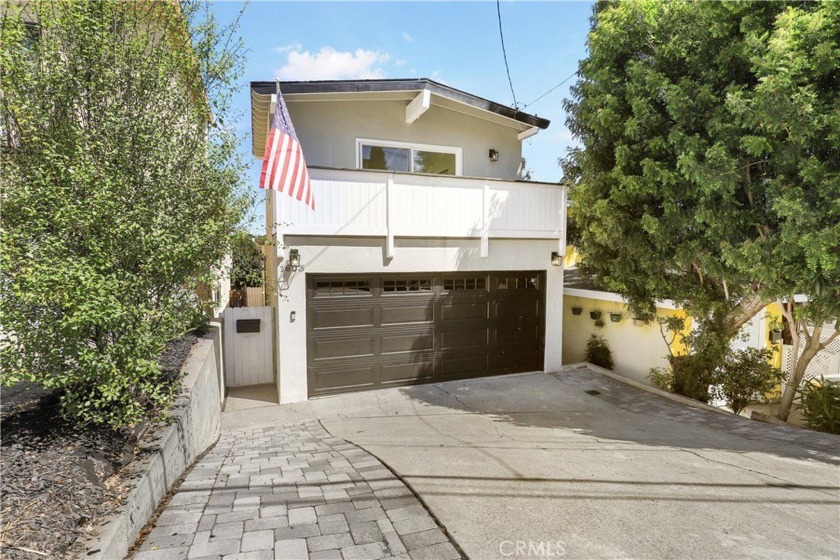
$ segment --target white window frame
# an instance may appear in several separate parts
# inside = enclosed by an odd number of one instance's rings
[[[413,167],[414,158],[413,155],[415,150],[454,154],[456,158],[456,163],[455,176],[462,176],[462,169],[463,149],[459,147],[445,146],[405,142],[360,138],[356,138],[356,165],[357,169],[368,171],[377,171],[375,170],[363,169],[362,164],[363,154],[362,145],[368,145],[395,148],[409,149],[411,166]],[[407,173],[415,173],[412,169]]]

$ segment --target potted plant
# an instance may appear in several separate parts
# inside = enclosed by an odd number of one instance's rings
[[[597,310],[592,310],[594,311],[590,311],[590,318],[593,320],[599,320],[601,317],[601,311]]]
[[[573,315],[581,315],[583,308],[579,306],[572,306],[571,310]]]
[[[611,312],[610,314],[610,318],[611,322],[616,323],[620,322],[621,318],[622,318],[622,314],[618,312]]]
[[[770,333],[770,341],[773,343],[777,343],[782,341],[783,339],[782,331],[780,330],[771,330]]]

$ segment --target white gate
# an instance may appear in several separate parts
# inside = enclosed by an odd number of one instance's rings
[[[274,381],[272,341],[273,341],[271,307],[241,307],[239,308],[227,308],[224,312],[224,350],[226,387],[272,383]]]

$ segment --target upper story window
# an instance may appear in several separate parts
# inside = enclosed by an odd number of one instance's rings
[[[410,173],[422,173],[448,175],[462,175],[462,148],[373,140],[357,139],[357,166],[362,169],[381,170]]]

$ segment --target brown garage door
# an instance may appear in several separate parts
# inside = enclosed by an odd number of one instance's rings
[[[543,272],[458,273],[456,274],[364,275],[330,276],[307,275],[308,374],[309,396],[316,396],[382,387],[498,374],[541,370],[543,366],[545,290]]]

